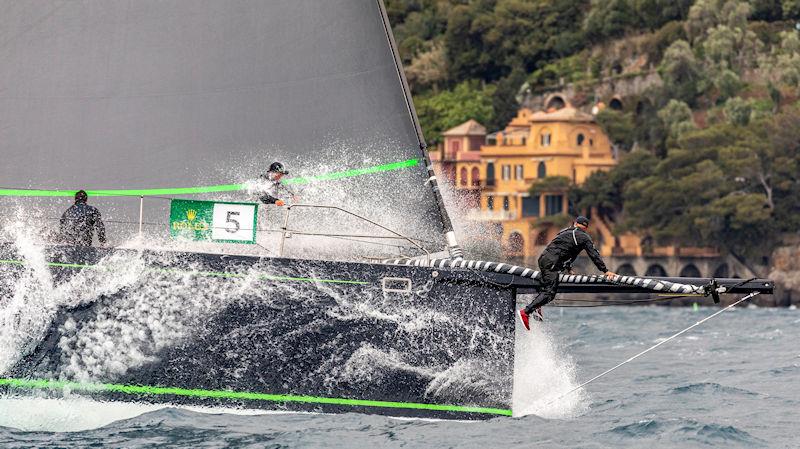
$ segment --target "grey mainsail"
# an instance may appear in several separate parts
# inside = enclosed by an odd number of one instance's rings
[[[2,199],[49,208],[67,205],[68,199],[41,199],[53,190],[123,190],[132,196],[149,190],[237,185],[262,173],[273,159],[285,162],[293,176],[311,177],[333,173],[344,174],[307,190],[304,202],[329,202],[380,220],[407,235],[443,245],[442,233],[451,228],[426,164],[421,136],[398,64],[380,0],[251,0],[219,1],[175,0],[32,1],[6,0],[0,2],[0,139],[0,189],[5,189]],[[107,218],[122,222],[135,220],[138,209],[137,199],[114,196],[97,200]],[[43,189],[45,193],[21,200],[15,189]],[[148,219],[155,220],[165,212],[148,210]],[[212,190],[196,198],[214,198]]]

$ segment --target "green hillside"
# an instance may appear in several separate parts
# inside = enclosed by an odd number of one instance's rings
[[[747,262],[761,264],[784,235],[800,230],[800,16],[800,0],[387,0],[387,6],[426,137],[435,144],[443,130],[474,117],[493,131],[504,127],[519,107],[520,92],[540,92],[564,82],[576,90],[587,105],[592,103],[593,85],[611,79],[656,72],[663,83],[624,100],[625,109],[601,111],[598,120],[621,151],[621,165],[610,173],[596,173],[583,187],[573,187],[572,202],[577,211],[596,205],[622,229],[647,232],[663,243],[717,246]]]

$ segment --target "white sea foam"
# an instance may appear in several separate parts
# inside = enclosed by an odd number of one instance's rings
[[[564,397],[562,396],[577,386],[576,377],[576,366],[573,360],[560,349],[547,332],[549,326],[539,323],[532,323],[530,331],[524,330],[518,322],[516,327],[513,410],[515,416],[523,416],[533,414],[546,418],[572,418],[587,410],[588,405],[584,390],[580,389]]]
[[[218,414],[254,415],[296,413],[250,409],[240,409],[213,407],[203,407],[167,404],[152,404],[132,402],[116,402],[98,401],[78,396],[70,396],[63,398],[0,396],[0,427],[8,427],[28,431],[70,432],[94,429],[122,420],[133,418],[143,414],[171,407],[194,411],[199,413]]]

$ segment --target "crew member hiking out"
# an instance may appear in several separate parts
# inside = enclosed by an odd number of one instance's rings
[[[518,315],[526,329],[530,331],[529,316],[538,321],[543,321],[541,307],[555,299],[561,272],[570,273],[572,269],[572,264],[580,253],[584,250],[598,269],[609,277],[617,275],[609,271],[594,245],[590,236],[586,231],[589,225],[589,219],[583,216],[578,216],[571,227],[561,230],[543,251],[538,260],[539,269],[541,273],[540,281],[541,287],[537,296],[527,307],[518,311]]]
[[[290,196],[294,197],[293,192],[284,185],[281,181],[283,177],[289,173],[280,162],[275,162],[271,164],[267,173],[260,176],[260,180],[266,185],[259,198],[260,201],[266,204],[274,204],[277,206],[284,206],[286,199]]]
[[[75,203],[62,214],[60,221],[60,233],[62,241],[67,244],[83,246],[92,246],[93,234],[96,231],[99,243],[104,246],[106,242],[105,227],[98,209],[87,204],[88,196],[84,190],[80,190],[75,195]]]

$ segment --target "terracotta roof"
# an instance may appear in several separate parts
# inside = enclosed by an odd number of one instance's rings
[[[442,133],[443,136],[482,136],[486,135],[486,128],[482,125],[473,119],[471,119],[461,124]]]
[[[562,121],[571,122],[594,122],[594,118],[591,114],[585,113],[579,110],[569,106],[568,106],[552,112],[538,111],[531,115],[530,120],[532,122],[553,122],[557,121],[564,122]]]

